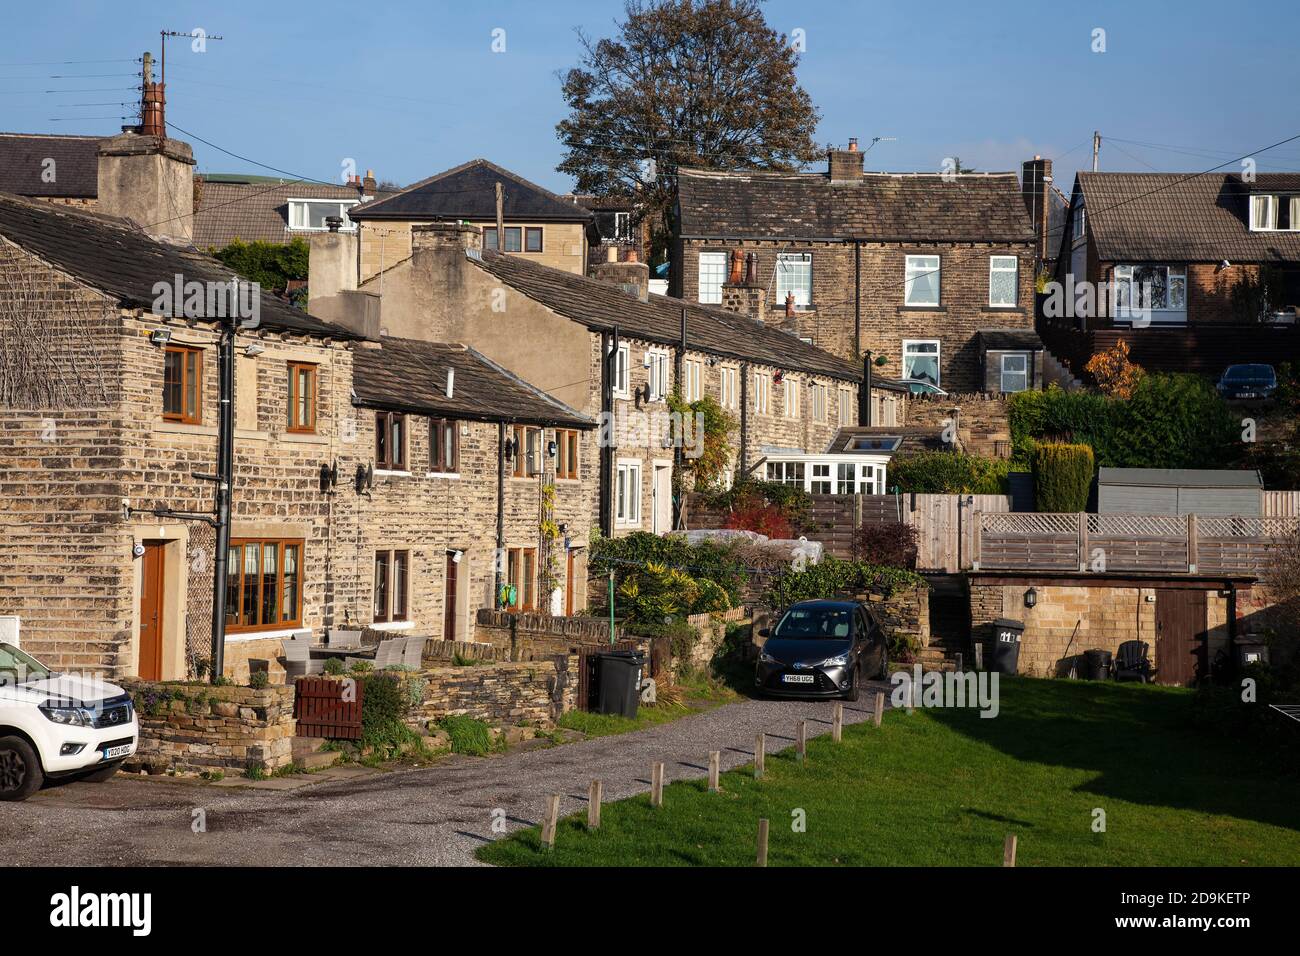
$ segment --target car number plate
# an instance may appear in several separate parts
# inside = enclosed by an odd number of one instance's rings
[[[132,747],[131,743],[117,746],[105,748],[103,752],[103,756],[105,760],[110,760],[119,757],[128,756],[131,752]]]
[[[802,674],[787,674],[783,676],[783,681],[787,683],[810,684],[814,683],[814,676]]]

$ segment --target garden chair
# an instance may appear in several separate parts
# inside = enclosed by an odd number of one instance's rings
[[[313,662],[310,657],[310,640],[289,639],[283,642],[286,676],[289,680],[312,673],[311,668]]]
[[[1116,681],[1137,680],[1146,683],[1151,682],[1156,672],[1149,659],[1149,643],[1138,640],[1130,640],[1122,643],[1117,650],[1115,662],[1115,677]]]
[[[362,632],[359,630],[337,630],[331,630],[329,637],[329,644],[331,647],[348,648],[360,648],[361,644],[361,636]]]
[[[410,636],[405,639],[402,650],[401,663],[418,670],[421,666],[426,641],[423,636]]]
[[[402,650],[404,642],[399,638],[381,640],[375,659],[375,669],[380,670],[402,663]]]

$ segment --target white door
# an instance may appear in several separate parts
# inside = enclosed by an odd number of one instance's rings
[[[655,535],[664,534],[671,530],[672,514],[671,465],[655,463],[653,471],[652,492],[652,530]]]

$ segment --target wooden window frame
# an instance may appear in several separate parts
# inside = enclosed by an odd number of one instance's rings
[[[229,589],[232,569],[238,570],[234,603],[228,603],[226,633],[250,633],[297,628],[301,627],[304,593],[305,540],[301,538],[243,537],[230,540],[232,556],[238,548],[238,557],[229,561],[227,568],[227,588]],[[243,617],[243,600],[245,592],[244,547],[251,544],[259,546],[259,568],[262,562],[261,549],[267,545],[277,545],[276,595],[277,621],[270,623],[249,625],[240,623]],[[284,592],[286,549],[297,547],[298,562],[297,571],[296,606],[290,619],[285,619],[282,603]],[[259,570],[257,604],[259,610],[262,605],[262,574]],[[234,623],[229,622],[233,613]]]
[[[514,425],[511,429],[511,435],[514,441],[514,458],[510,476],[514,478],[534,478],[544,470],[542,440],[542,429],[536,426]],[[537,470],[531,472],[528,468],[529,453],[528,448],[530,434],[536,436],[536,442],[535,451],[537,459]]]
[[[536,603],[537,591],[537,547],[519,547],[507,549],[507,572],[506,583],[516,585],[516,601],[508,607],[517,611],[537,611]]]
[[[372,590],[372,623],[393,623],[404,622],[409,619],[410,597],[410,549],[380,549],[375,552],[375,574]],[[384,592],[382,609],[379,600],[379,568],[384,567]]]
[[[430,473],[454,474],[459,472],[459,440],[460,424],[459,420],[444,418],[430,419],[430,435],[429,439],[430,457]],[[451,448],[450,463],[444,465],[444,449],[442,445],[443,437],[449,431],[451,438]]]
[[[579,456],[580,440],[578,431],[573,429],[556,429],[557,454],[556,479],[577,480],[579,477],[580,461]]]
[[[503,251],[502,245],[495,226],[486,226],[483,231],[483,248],[499,252]],[[504,249],[505,253],[518,253],[524,251],[524,238],[523,227],[507,225],[504,228],[507,240],[513,231],[518,233],[520,245],[518,249]],[[489,245],[488,238],[489,233],[493,238],[494,245]]]
[[[186,424],[202,424],[203,368],[203,348],[194,346],[168,344],[164,350],[163,383],[163,420]],[[180,412],[168,412],[166,408],[167,394],[166,364],[168,355],[177,354],[181,356],[181,378],[180,395],[182,408]],[[188,358],[194,355],[194,367],[193,371],[194,383],[194,409],[187,408],[188,402],[190,372]]]
[[[407,426],[405,413],[376,411],[375,454],[375,470],[380,471],[402,472],[408,470],[407,455]],[[401,420],[401,440],[397,458],[393,454],[394,449],[391,447],[392,425],[395,420]],[[386,453],[380,450],[381,435],[386,448]]]
[[[288,390],[288,433],[314,434],[317,430],[318,380],[318,366],[314,363],[291,361],[288,364],[289,385]],[[308,372],[310,393],[310,398],[307,408],[307,421],[298,421],[298,407],[299,403],[298,386],[301,372]]]
[[[543,227],[537,226],[524,227],[523,242],[523,251],[527,253],[540,254],[544,252],[544,246]],[[537,248],[533,249],[529,248],[529,237],[534,234],[537,236]]]

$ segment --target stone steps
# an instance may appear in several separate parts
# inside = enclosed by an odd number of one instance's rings
[[[316,770],[331,767],[341,759],[342,753],[338,751],[323,751],[319,749],[327,742],[325,738],[313,737],[295,736],[291,742],[293,762],[306,770]]]
[[[1084,387],[1082,382],[1061,362],[1048,350],[1044,354],[1044,385],[1056,383],[1066,391],[1075,391]]]

